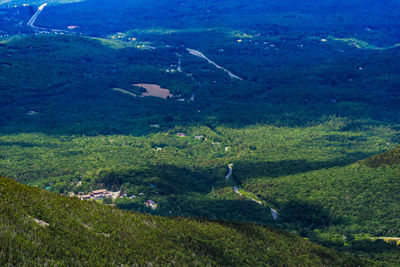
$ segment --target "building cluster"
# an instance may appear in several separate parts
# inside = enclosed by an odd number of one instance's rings
[[[85,194],[82,192],[77,195],[81,200],[98,200],[106,198],[116,199],[122,197],[128,197],[127,194],[121,194],[120,191],[113,192],[105,189],[98,189],[100,190],[95,190],[87,194]],[[151,200],[148,200],[144,202],[145,207],[149,207],[154,210],[157,209],[158,205],[155,201]],[[131,199],[135,199],[137,195],[133,195],[129,197]],[[143,193],[139,193],[139,196],[143,196],[145,194]]]
[[[120,195],[120,191],[113,192],[105,189],[101,189],[90,192],[89,194],[79,193],[78,196],[80,199],[84,200],[88,199],[97,200],[105,198],[110,198],[115,199],[119,197]]]

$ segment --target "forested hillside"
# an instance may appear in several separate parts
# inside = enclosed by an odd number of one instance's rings
[[[398,82],[396,67],[385,63],[393,53],[349,50],[340,60],[327,59],[323,67],[318,66],[318,55],[310,62],[301,63],[304,68],[296,68],[303,56],[281,58],[287,65],[264,67],[284,77],[289,70],[294,79],[280,81],[269,73],[270,85],[264,87],[261,80],[245,81],[235,80],[179,47],[166,46],[157,36],[150,42],[143,35],[143,40],[128,41],[129,35],[119,39],[47,35],[13,37],[0,43],[1,76],[0,163],[2,173],[19,181],[67,195],[85,193],[104,187],[110,190],[121,190],[126,196],[115,200],[114,204],[123,209],[168,216],[182,216],[258,223],[286,229],[326,245],[354,253],[378,262],[397,262],[397,247],[370,238],[396,235],[398,203],[394,188],[399,188],[393,168],[373,169],[358,161],[399,145],[397,95],[392,89]],[[144,83],[158,84],[171,90],[172,98],[138,97],[142,92],[131,84]],[[355,75],[350,78],[341,70],[343,62],[350,61],[356,54],[365,63],[372,54],[379,58],[368,71],[358,70],[354,62],[348,69]],[[224,37],[218,33],[204,33],[203,37],[191,42],[199,42],[210,35],[224,43]],[[327,49],[310,40],[309,45],[329,57]],[[159,205],[155,211],[143,203],[151,198]],[[229,163],[233,163],[232,179],[225,179]],[[279,212],[278,220],[272,220],[271,207]],[[325,88],[328,81],[330,89],[313,93],[314,87]],[[328,70],[336,77],[322,82]],[[180,61],[183,71],[170,72]],[[235,63],[228,67],[236,72],[242,67]],[[251,74],[261,78],[265,70],[261,69]],[[234,62],[220,54],[215,60]],[[174,43],[183,36],[179,34],[168,41]],[[382,80],[382,72],[393,78]],[[317,75],[315,79],[309,80],[309,75]],[[376,91],[375,85],[386,89]],[[236,46],[239,52],[248,50]],[[289,45],[281,50],[291,51]],[[373,177],[384,177],[372,182]],[[235,192],[234,186],[244,191]],[[260,206],[253,198],[265,204]],[[372,246],[380,250],[367,250]],[[279,60],[276,54],[271,60]],[[361,94],[360,85],[365,85]]]
[[[321,266],[359,266],[361,262],[343,254],[321,247],[299,237],[268,228],[254,225],[178,218],[166,218],[135,213],[124,212],[112,207],[55,195],[51,193],[19,184],[7,178],[0,178],[0,265],[21,265],[82,266],[159,265],[204,265],[237,266],[250,265],[254,266],[279,265],[294,266],[298,265]]]
[[[364,160],[344,167],[335,167],[274,178],[266,177],[243,181],[246,189],[257,194],[259,198],[275,204],[279,209],[282,223],[304,235],[323,244],[343,248],[347,247],[362,253],[368,253],[375,259],[394,264],[399,262],[400,248],[393,245],[375,244],[370,241],[377,237],[391,237],[394,245],[400,235],[400,211],[399,207],[400,199],[400,157],[399,148],[377,155]]]
[[[131,263],[221,265],[358,265],[343,252],[372,264],[399,266],[400,209],[399,158],[400,130],[400,43],[399,26],[400,6],[394,1],[273,1],[165,0],[52,0],[0,1],[0,173],[21,183],[50,191],[29,188],[4,179],[1,229],[4,240],[0,260],[13,263],[26,261],[61,265],[94,262],[98,265]],[[114,197],[95,198],[91,203],[58,195],[84,197],[98,189],[115,193]],[[342,252],[336,253],[308,242],[303,238]]]

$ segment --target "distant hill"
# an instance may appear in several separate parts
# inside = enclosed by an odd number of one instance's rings
[[[78,2],[83,1],[81,0],[0,0],[0,7],[9,7],[25,5],[34,5],[38,6],[44,3],[47,3],[51,5],[64,4]]]
[[[226,223],[179,218],[168,218],[125,212],[112,207],[56,195],[43,190],[19,184],[11,179],[0,178],[0,264],[23,265],[46,265],[68,266],[75,265],[117,266],[137,264],[141,266],[160,265],[214,265],[245,266],[275,265],[298,266],[310,265],[315,266],[326,266],[341,265],[355,266],[361,263],[347,256],[325,248],[293,235],[251,224]]]

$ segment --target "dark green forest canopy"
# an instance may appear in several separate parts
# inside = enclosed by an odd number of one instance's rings
[[[106,39],[97,39],[72,36],[45,36],[15,37],[2,43],[0,51],[1,73],[1,110],[3,115],[0,122],[1,131],[5,133],[32,132],[42,132],[50,134],[128,134],[139,135],[151,132],[148,125],[162,122],[167,129],[175,126],[206,125],[212,128],[222,125],[240,127],[257,124],[271,124],[279,126],[308,126],[331,120],[330,116],[337,116],[346,120],[341,129],[362,131],[378,124],[393,126],[398,123],[399,111],[397,103],[400,96],[395,89],[400,80],[394,63],[399,54],[394,50],[378,52],[366,50],[358,51],[351,49],[346,53],[331,54],[330,48],[322,47],[311,40],[304,40],[314,51],[314,57],[303,54],[290,55],[294,47],[285,46],[274,52],[269,52],[244,46],[231,46],[232,54],[244,53],[243,61],[238,61],[221,54],[214,54],[218,44],[205,46],[215,60],[231,62],[227,67],[236,73],[241,73],[245,81],[232,80],[224,72],[216,70],[206,62],[191,55],[182,48],[162,45],[155,35],[153,44],[157,49],[139,49],[135,43]],[[172,102],[153,98],[136,98],[111,90],[118,87],[136,93],[133,83],[154,83],[169,89],[176,97]],[[172,65],[176,66],[179,58],[176,54],[181,54],[183,73],[166,73],[167,69]],[[202,44],[210,34],[223,43],[226,39],[225,35],[204,32],[202,39],[192,39]],[[194,94],[195,102],[176,102],[180,98],[189,100]],[[25,116],[31,110],[39,112],[39,116]],[[185,32],[175,38],[184,39]],[[259,53],[267,53],[264,61]],[[375,57],[374,61],[369,60],[371,56]]]
[[[341,36],[359,34],[366,34],[367,39],[379,44],[398,41],[399,33],[395,30],[400,26],[397,17],[400,12],[398,5],[395,1],[386,1],[382,3],[374,0],[330,1],[305,1],[253,0],[250,4],[237,1],[227,1],[209,0],[205,1],[187,0],[183,1],[177,0],[120,0],[117,5],[111,0],[87,0],[83,1],[73,0],[31,0],[25,1],[13,0],[13,5],[24,4],[30,4],[39,5],[45,2],[49,3],[49,6],[38,20],[38,25],[50,28],[64,29],[69,25],[80,25],[83,32],[90,34],[102,35],[134,29],[155,28],[172,28],[177,29],[197,27],[203,28],[226,27],[232,29],[271,29],[276,32],[290,30],[301,34],[308,33],[325,34],[334,32]],[[384,29],[385,35],[380,35],[376,30],[380,31]],[[367,33],[366,28],[372,29]],[[10,1],[4,4],[9,5]]]
[[[344,167],[338,167],[282,176],[276,179],[257,178],[248,181],[245,186],[248,191],[254,192],[262,199],[280,206],[282,221],[290,222],[301,232],[307,233],[317,239],[324,244],[352,244],[354,248],[358,246],[367,251],[366,247],[356,244],[375,237],[390,236],[396,237],[400,235],[399,215],[399,202],[400,180],[398,158],[398,148]],[[393,248],[395,253],[387,258],[398,259],[398,249]],[[375,256],[384,258],[389,255]]]
[[[101,39],[73,36],[18,36],[1,43],[2,63],[1,87],[2,101],[0,166],[3,173],[19,181],[49,189],[55,193],[86,192],[103,187],[115,190],[121,189],[129,195],[143,193],[144,197],[135,200],[121,199],[115,202],[120,208],[168,216],[175,215],[261,223],[290,230],[324,244],[360,254],[378,262],[396,262],[396,247],[370,241],[371,237],[397,235],[398,202],[392,188],[398,188],[396,171],[392,168],[374,170],[355,162],[398,145],[400,140],[397,131],[398,115],[397,96],[393,89],[398,82],[394,65],[386,64],[396,53],[352,50],[339,60],[329,59],[321,68],[319,55],[302,67],[296,67],[303,57],[283,57],[289,63],[276,69],[269,65],[264,68],[275,71],[264,79],[275,79],[274,83],[265,87],[258,81],[249,81],[245,70],[246,81],[233,81],[225,73],[216,71],[205,62],[190,55],[182,48],[164,46],[154,37],[155,50],[143,49],[125,40]],[[136,98],[111,89],[119,88],[138,94],[131,85],[144,82],[157,84],[170,89],[172,94],[188,99],[196,92],[195,102],[181,102],[176,99]],[[239,186],[268,204],[263,207],[233,191],[233,186]],[[179,60],[176,53],[181,54],[182,66],[194,79],[182,73],[168,74],[164,71]],[[342,64],[356,57],[363,63],[374,64],[365,73],[356,68],[359,64],[352,62],[345,71]],[[142,204],[150,198],[156,200],[160,207],[153,212]],[[233,180],[226,181],[227,163],[234,163]],[[272,221],[269,205],[279,210],[279,221]],[[328,56],[327,48],[310,40],[310,45]],[[239,62],[232,61],[229,68],[240,74]],[[207,50],[217,60],[224,62],[227,56],[214,56],[210,45]],[[225,35],[210,33],[223,42]],[[366,250],[372,246],[380,247],[377,252]],[[372,55],[379,58],[372,63],[368,58]],[[186,137],[176,137],[179,132],[187,133]],[[285,77],[287,70],[292,74],[291,80]],[[279,61],[277,53],[271,60]],[[377,85],[385,90],[373,90]],[[205,136],[198,141],[194,136]],[[276,72],[283,76],[277,80]],[[257,58],[256,52],[249,57]],[[343,48],[347,45],[335,44]]]

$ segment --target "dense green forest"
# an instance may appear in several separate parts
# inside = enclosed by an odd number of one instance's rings
[[[376,253],[367,249],[375,244],[369,237],[398,235],[397,202],[394,188],[398,188],[396,172],[391,169],[371,171],[368,166],[360,167],[358,161],[396,146],[400,142],[397,130],[397,107],[391,98],[378,98],[383,92],[370,89],[371,97],[366,94],[359,95],[344,85],[335,86],[335,103],[330,93],[313,95],[307,91],[307,82],[299,74],[297,82],[300,91],[287,94],[287,85],[279,83],[261,99],[251,92],[261,87],[253,82],[231,80],[224,72],[216,72],[205,62],[190,55],[181,49],[157,45],[156,51],[141,48],[123,40],[89,38],[74,36],[17,36],[2,42],[1,51],[4,64],[2,70],[2,103],[0,165],[2,173],[19,181],[44,188],[56,193],[69,194],[89,191],[103,187],[139,197],[116,199],[115,203],[119,208],[167,216],[185,216],[236,221],[256,222],[286,229],[326,245],[363,255],[377,261],[397,261],[397,248],[389,244]],[[154,83],[170,89],[172,94],[181,96],[166,100],[157,98],[137,98],[111,90],[116,87],[138,94],[132,85],[140,82]],[[186,73],[169,73],[164,70],[177,62],[176,53],[181,53],[182,65]],[[156,201],[159,206],[155,211],[142,204],[149,199]],[[372,78],[371,74],[358,77],[358,82],[369,84]],[[279,219],[275,222],[270,213],[270,206],[278,210]],[[229,163],[233,163],[232,179],[225,179]],[[248,195],[234,193],[233,186],[245,189]],[[228,84],[238,97],[223,93]],[[390,87],[394,80],[379,80],[380,85]],[[373,184],[368,177],[387,177],[376,181],[380,186]],[[343,202],[350,193],[358,196],[354,200]],[[196,94],[196,101],[188,101],[194,90]],[[250,199],[257,198],[266,205],[260,205]],[[309,185],[324,191],[309,190]],[[175,136],[180,132],[186,133],[185,137]],[[356,180],[343,182],[349,176]],[[328,68],[340,68],[338,63]],[[382,194],[386,189],[393,194]],[[386,71],[395,71],[387,65]],[[326,172],[332,178],[326,181]],[[374,102],[379,99],[385,104]],[[184,102],[175,100],[185,98]],[[359,187],[366,182],[368,186]]]
[[[344,167],[338,167],[282,176],[278,178],[259,177],[244,181],[246,190],[253,192],[261,199],[275,204],[281,212],[281,220],[286,229],[291,228],[297,232],[323,244],[343,249],[347,247],[362,254],[369,254],[376,259],[383,260],[388,263],[398,262],[400,249],[394,246],[386,251],[375,247],[368,241],[376,237],[399,237],[400,221],[399,196],[400,188],[399,161],[400,157],[399,148]]]
[[[117,6],[106,0],[68,1],[49,1],[35,24],[45,31],[24,26],[37,7],[27,6],[0,9],[0,173],[19,182],[63,195],[77,195],[103,188],[121,192],[122,198],[104,200],[104,204],[114,204],[113,208],[91,202],[87,203],[16,184],[6,179],[2,180],[12,194],[6,197],[18,210],[2,205],[11,217],[2,216],[2,236],[13,253],[11,259],[5,258],[7,246],[2,247],[1,260],[15,263],[25,259],[42,263],[69,265],[76,260],[83,264],[96,258],[99,263],[119,264],[151,261],[155,264],[189,263],[226,265],[279,264],[284,254],[289,253],[287,265],[356,265],[344,253],[349,253],[372,264],[397,266],[400,262],[399,247],[392,241],[400,237],[399,171],[400,87],[398,33],[394,19],[400,10],[394,5],[377,5],[375,1],[354,1],[333,6],[327,0],[312,4],[275,1],[255,1],[251,6],[234,1],[121,1]],[[158,232],[147,232],[131,241],[136,218],[163,225]],[[168,98],[141,97],[145,90],[134,84],[155,84],[168,89],[173,96]],[[254,248],[266,245],[272,233],[282,235],[271,253],[259,253]],[[21,224],[12,225],[19,216],[26,223],[29,215],[51,224],[43,229],[30,220],[24,233]],[[299,236],[342,252],[328,251],[303,240]],[[72,244],[80,237],[77,248],[59,246],[63,241]],[[144,202],[151,199],[157,203],[157,209],[147,208]],[[45,252],[47,242],[55,246],[50,255]],[[73,211],[71,217],[62,217],[69,205]],[[111,247],[108,234],[114,238],[112,254],[105,249]],[[203,53],[214,65],[187,48]],[[14,2],[38,5],[45,1]],[[48,230],[55,225],[62,225],[59,231]],[[159,251],[152,250],[150,244],[158,244]],[[189,217],[193,219],[163,218],[176,216]],[[141,253],[132,255],[127,252],[140,249]],[[246,240],[248,232],[257,239]],[[275,221],[271,208],[279,214]],[[222,239],[209,240],[214,234]],[[100,217],[105,218],[97,224],[93,222]],[[18,253],[18,245],[27,249]],[[165,231],[171,224],[173,233]],[[6,8],[10,3],[0,1]]]
[[[278,266],[351,266],[362,265],[361,261],[344,254],[314,244],[295,235],[256,225],[178,218],[166,218],[136,213],[124,212],[112,207],[60,196],[41,190],[21,185],[7,178],[0,178],[0,264],[9,265],[92,266],[141,265],[201,265],[236,266],[250,265],[255,266],[271,265]]]

